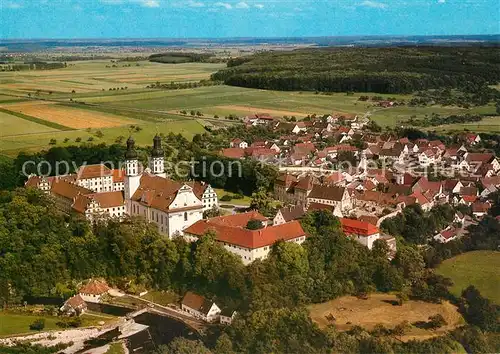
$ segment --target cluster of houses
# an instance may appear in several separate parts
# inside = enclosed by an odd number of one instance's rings
[[[227,325],[231,324],[236,315],[235,311],[224,309],[223,310],[213,302],[208,300],[202,296],[192,292],[187,292],[180,302],[180,310],[185,314],[209,323],[219,322],[220,324]],[[107,282],[101,279],[91,279],[80,287],[77,294],[66,300],[60,309],[61,313],[68,316],[79,316],[87,311],[89,303],[100,303],[104,297],[110,294],[114,290],[108,286]],[[115,289],[115,295],[123,296],[124,294]]]
[[[53,197],[56,206],[62,211],[79,213],[92,221],[104,218],[123,218],[127,216],[141,216],[158,227],[159,232],[171,238],[182,237],[189,242],[194,242],[208,233],[212,233],[216,241],[230,252],[240,257],[245,265],[267,258],[274,244],[278,241],[302,244],[308,236],[299,222],[308,211],[322,210],[338,217],[344,234],[371,250],[377,240],[384,240],[389,247],[388,259],[394,257],[396,250],[396,239],[381,232],[380,226],[383,221],[402,212],[405,207],[417,204],[426,211],[440,204],[464,205],[470,208],[471,216],[457,212],[453,223],[442,230],[437,230],[434,239],[440,242],[449,242],[464,234],[464,225],[483,217],[491,207],[489,196],[500,189],[500,163],[493,153],[475,151],[474,146],[480,142],[480,136],[466,133],[461,146],[447,146],[439,140],[420,139],[413,141],[363,130],[370,120],[349,114],[334,114],[324,118],[298,122],[282,122],[264,114],[257,114],[244,120],[247,126],[264,126],[286,134],[275,140],[247,142],[235,137],[220,153],[226,157],[265,159],[270,163],[286,161],[274,185],[274,196],[283,206],[272,219],[254,211],[203,219],[203,212],[218,206],[218,198],[213,188],[208,184],[190,181],[180,182],[167,178],[164,166],[164,154],[159,136],[154,137],[152,152],[148,168],[142,170],[133,138],[128,138],[124,169],[110,169],[103,164],[83,166],[74,174],[55,177],[31,176],[25,186],[38,188]],[[207,322],[231,323],[237,313],[222,310],[215,303],[189,291],[182,300],[180,308],[182,312]],[[75,296],[67,300],[61,310],[70,314],[80,314],[86,310],[88,302],[99,302],[110,289],[104,281],[92,280],[83,286]],[[293,169],[299,166],[311,168],[337,162],[339,154],[349,152],[357,162],[352,167],[322,170],[320,175],[306,169]],[[426,168],[438,165],[438,169],[451,168],[455,173],[453,179],[429,178]],[[336,140],[336,145],[324,147],[323,140]],[[362,147],[349,144],[353,140],[363,142]]]

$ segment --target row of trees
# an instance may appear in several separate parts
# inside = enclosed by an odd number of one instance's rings
[[[483,117],[479,115],[472,115],[468,114],[462,115],[454,115],[443,117],[438,114],[433,114],[429,117],[425,117],[422,119],[417,119],[411,118],[405,121],[401,121],[400,123],[405,124],[412,126],[416,126],[425,127],[445,125],[452,124],[461,124],[466,123],[477,122],[481,121]]]

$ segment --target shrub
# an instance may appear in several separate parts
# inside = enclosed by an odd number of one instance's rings
[[[29,325],[30,330],[35,330],[40,331],[44,329],[45,325],[45,319],[41,318],[38,318],[40,319],[36,319],[32,324],[31,322],[30,327]]]
[[[234,198],[230,195],[227,194],[223,195],[220,199],[220,201],[225,201],[223,202],[230,201]]]

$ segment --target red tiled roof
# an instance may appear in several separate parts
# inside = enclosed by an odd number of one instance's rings
[[[247,150],[246,148],[246,153],[253,157],[268,156],[274,156],[278,154],[276,150],[272,149],[264,148],[248,148]]]
[[[292,183],[296,182],[297,178],[294,176],[286,172],[282,173],[281,173],[276,180],[276,184],[285,186],[287,189]]]
[[[334,211],[334,206],[320,203],[311,202],[308,206],[308,211],[323,210],[329,211],[332,212]]]
[[[213,302],[207,300],[202,296],[192,292],[187,292],[183,298],[182,301],[182,305],[183,305],[200,312],[206,315],[210,310],[213,304]]]
[[[466,157],[466,161],[469,162],[477,162],[488,163],[492,161],[495,157],[496,156],[492,153],[468,153]]]
[[[363,236],[368,236],[373,235],[379,233],[379,229],[374,225],[370,224],[370,223],[352,219],[342,218],[340,220],[343,230],[346,235],[353,234]]]
[[[139,187],[132,197],[131,200],[138,202],[149,207],[167,212],[170,212],[170,207],[176,196],[178,191],[182,188],[184,184],[169,179],[147,174],[143,174],[140,180],[140,185]],[[191,205],[183,207],[182,206],[176,207],[175,211],[181,211],[201,208],[201,205]]]
[[[82,195],[86,195],[94,193],[94,192],[90,190],[72,183],[70,183],[64,180],[58,179],[54,179],[51,185],[51,193],[61,196],[65,198],[73,200],[75,198],[80,194]]]
[[[113,171],[112,169],[113,178],[113,182],[115,183],[124,182],[125,176],[125,171],[121,169],[114,169]]]
[[[245,149],[241,148],[226,148],[221,150],[221,155],[226,157],[231,158],[239,159],[245,157]]]
[[[465,195],[461,197],[463,198],[462,199],[467,202],[472,203],[476,201],[477,200],[477,196],[475,195]]]
[[[90,165],[82,166],[78,169],[77,174],[79,179],[85,179],[96,178],[106,176],[110,176],[114,173],[108,167],[102,164],[97,164],[95,165]]]
[[[83,294],[100,295],[105,293],[110,289],[108,285],[105,282],[93,279],[94,280],[90,280],[87,284],[80,288],[79,293]]]
[[[65,304],[70,306],[74,309],[75,309],[83,305],[85,305],[85,302],[82,297],[78,294],[68,299],[65,303]]]
[[[471,207],[472,211],[472,212],[481,213],[486,213],[491,208],[491,204],[490,203],[474,202]]]
[[[330,186],[314,185],[314,186],[309,195],[308,198],[322,199],[327,200],[337,201],[341,201],[344,195],[345,191],[345,187]]]
[[[211,223],[228,226],[235,227],[246,227],[247,223],[251,220],[258,220],[266,223],[269,219],[256,211],[251,211],[251,212],[236,214],[216,217],[209,219]]]
[[[377,216],[373,215],[363,215],[359,217],[359,219],[360,221],[370,223],[368,224],[376,225],[379,219]]]
[[[115,191],[113,192],[108,192],[96,193],[88,195],[87,197],[91,198],[97,201],[102,208],[109,208],[123,206],[125,205],[124,195],[122,191]]]
[[[260,248],[266,246],[272,246],[276,241],[283,240],[285,241],[306,235],[298,221],[294,221],[276,226],[270,226],[257,230],[250,230],[239,227],[233,227],[211,222],[211,219],[199,221],[184,230],[185,234],[193,235],[197,237],[202,237],[207,231],[214,231],[217,236],[218,241],[250,249]]]
[[[443,238],[447,240],[452,238],[456,236],[458,232],[458,230],[453,228],[452,229],[448,229],[441,232],[440,234]]]

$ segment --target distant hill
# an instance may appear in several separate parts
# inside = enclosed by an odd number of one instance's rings
[[[500,80],[500,46],[433,47],[426,47],[410,46],[406,47],[372,48],[342,48],[336,47],[293,50],[295,51],[264,52],[228,61],[227,68],[213,74],[212,79],[223,81],[229,85],[263,89],[282,90],[337,92],[355,91],[360,92],[395,93],[408,93],[420,90],[439,88],[451,88],[472,89],[489,84],[497,84]]]

